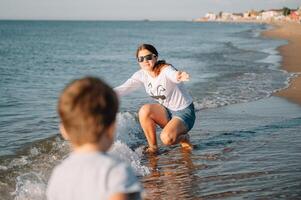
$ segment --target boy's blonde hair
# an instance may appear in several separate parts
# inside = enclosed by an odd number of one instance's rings
[[[100,79],[93,77],[86,77],[81,79],[75,80],[68,84],[63,91],[59,99],[58,106],[58,112],[64,127],[72,143],[78,146],[87,143],[97,143],[102,135],[106,130],[111,125],[115,122],[116,116],[118,109],[118,99],[116,94],[113,89]]]

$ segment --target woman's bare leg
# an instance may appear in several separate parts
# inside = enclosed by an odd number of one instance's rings
[[[141,107],[139,111],[139,119],[140,123],[145,135],[148,142],[149,147],[148,150],[150,152],[156,152],[157,150],[156,128],[156,124],[158,124],[162,129],[168,122],[167,113],[165,108],[159,104],[146,104]]]
[[[186,127],[185,126],[183,122],[178,118],[174,117],[169,121],[163,129],[161,133],[160,137],[162,141],[165,145],[171,145],[180,143],[181,146],[185,148],[192,149],[192,146],[190,142],[189,136],[187,133]]]

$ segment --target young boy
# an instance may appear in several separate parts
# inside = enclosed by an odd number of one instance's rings
[[[118,108],[118,100],[114,91],[104,82],[96,78],[90,77],[86,77],[72,82],[64,89],[59,99],[58,106],[58,112],[61,119],[60,130],[63,137],[71,142],[73,152],[59,165],[55,168],[49,181],[47,192],[47,196],[48,200],[112,200],[141,199],[140,192],[142,188],[138,182],[136,177],[130,167],[124,163],[106,153],[112,144],[114,139],[115,123],[116,115]]]

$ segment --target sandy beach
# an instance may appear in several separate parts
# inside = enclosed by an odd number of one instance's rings
[[[296,73],[301,73],[301,58],[300,54],[301,46],[301,25],[296,23],[273,23],[275,29],[268,30],[263,32],[263,36],[268,37],[274,38],[278,38],[288,40],[288,44],[280,47],[278,49],[280,53],[283,57],[282,64],[283,69],[289,72]],[[297,103],[301,105],[301,78],[300,74],[292,80],[289,87],[274,94],[285,98],[293,102]]]

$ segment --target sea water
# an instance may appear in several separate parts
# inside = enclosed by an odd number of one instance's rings
[[[145,188],[147,199],[171,199],[162,189],[168,190],[167,184],[172,180],[182,193],[177,194],[181,199],[212,198],[224,198],[234,193],[238,198],[256,196],[260,192],[258,188],[242,189],[238,186],[233,190],[226,190],[234,184],[225,179],[238,177],[227,174],[221,177],[212,177],[212,173],[222,173],[229,158],[239,163],[237,169],[226,167],[229,171],[248,172],[251,178],[242,180],[248,186],[258,183],[251,179],[260,172],[247,171],[249,166],[237,157],[242,157],[246,151],[243,146],[256,143],[254,138],[260,137],[264,141],[272,137],[271,132],[287,136],[300,128],[300,117],[297,106],[285,113],[292,106],[283,100],[272,100],[271,104],[285,107],[280,119],[277,112],[261,120],[248,120],[253,109],[265,112],[258,102],[269,101],[272,92],[288,86],[289,80],[293,75],[280,69],[281,57],[276,48],[288,42],[281,40],[274,40],[261,37],[260,32],[270,27],[260,24],[239,24],[175,22],[129,21],[0,21],[0,199],[45,199],[45,190],[50,173],[54,166],[67,156],[70,150],[67,142],[63,141],[59,135],[58,125],[59,121],[56,109],[59,92],[73,79],[89,75],[100,77],[106,81],[113,87],[120,85],[135,72],[139,69],[135,57],[136,47],[142,43],[151,43],[159,50],[159,59],[164,59],[179,69],[187,71],[191,76],[191,81],[184,83],[194,99],[198,117],[195,128],[191,131],[192,142],[198,148],[191,154],[182,153],[177,146],[154,160],[148,159],[142,153],[142,149],[146,142],[137,117],[138,108],[145,103],[153,102],[142,89],[121,99],[121,108],[118,114],[116,139],[110,153],[115,154],[132,166]],[[242,113],[240,105],[251,106],[254,101],[256,106]],[[187,174],[177,174],[176,168],[182,169],[188,167]],[[260,152],[255,153],[247,159],[257,159]],[[300,168],[294,166],[296,171],[300,180]],[[233,115],[227,115],[224,109],[229,109]],[[270,131],[266,131],[266,126],[273,126]],[[274,127],[280,121],[284,126]],[[266,195],[277,194],[269,190]],[[289,137],[290,142],[294,142],[294,137]],[[225,124],[230,118],[231,125]],[[219,183],[209,182],[217,179]],[[197,168],[191,163],[197,162]],[[224,187],[217,187],[220,182]],[[260,173],[267,173],[263,169]]]

